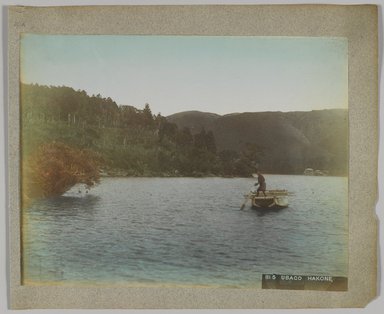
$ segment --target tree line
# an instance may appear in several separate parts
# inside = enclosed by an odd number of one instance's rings
[[[82,182],[91,185],[98,180],[95,171],[90,171],[92,167],[98,167],[96,172],[112,175],[137,176],[248,176],[252,173],[262,152],[256,145],[248,145],[241,151],[218,151],[213,133],[202,128],[199,132],[193,134],[189,128],[179,129],[176,124],[170,122],[160,114],[154,115],[148,103],[141,110],[131,106],[119,106],[110,98],[105,98],[100,95],[89,95],[85,92],[68,87],[43,86],[35,84],[21,84],[22,159],[30,176],[40,176],[40,181],[45,181],[43,173],[48,169],[53,177],[60,172],[54,173],[55,162],[65,167],[77,169],[79,164],[88,169],[89,176],[83,174],[76,179],[73,174],[70,180],[62,180],[70,183],[46,194],[59,194],[66,190],[73,183]],[[52,158],[58,160],[50,163],[40,156],[49,150]],[[94,162],[89,152],[96,154],[98,162]],[[66,156],[60,156],[61,150],[66,151]],[[69,172],[61,171],[62,176]],[[92,160],[89,164],[84,159]]]

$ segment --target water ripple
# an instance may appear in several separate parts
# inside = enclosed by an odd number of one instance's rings
[[[76,189],[63,196],[35,202],[32,207],[24,211],[24,275],[27,279],[37,281],[41,280],[107,282],[157,282],[244,287],[260,283],[261,273],[347,275],[347,210],[345,202],[347,190],[347,178],[319,178],[299,176],[267,176],[268,184],[277,188],[287,188],[296,194],[290,199],[290,207],[280,211],[239,210],[244,195],[253,183],[253,179],[187,178],[106,178],[86,195],[76,195]]]

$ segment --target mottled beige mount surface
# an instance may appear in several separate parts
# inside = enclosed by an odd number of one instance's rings
[[[377,223],[374,211],[377,197],[378,97],[378,23],[376,6],[291,5],[285,6],[121,6],[89,7],[10,7],[8,12],[9,28],[8,58],[9,62],[9,179],[10,263],[11,269],[10,280],[11,300],[10,307],[14,309],[37,308],[283,308],[362,307],[376,297],[377,273],[377,259],[376,255]],[[19,41],[21,33],[62,34],[216,35],[276,36],[316,36],[347,37],[349,46],[349,157],[349,271],[347,292],[234,289],[125,287],[47,286],[21,286],[20,257],[19,134]],[[363,164],[365,184],[361,184],[361,168]]]

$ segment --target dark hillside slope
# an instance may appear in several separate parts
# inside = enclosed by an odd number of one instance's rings
[[[316,160],[319,164],[326,162],[333,165],[335,167],[335,171],[346,174],[348,170],[348,151],[349,147],[348,142],[348,111],[341,109],[335,109],[333,110],[318,110],[310,112],[295,112],[287,113],[288,118],[294,126],[298,128],[307,137],[311,144],[311,150],[307,152],[307,159],[315,161],[314,164],[316,165]]]
[[[186,127],[196,131],[203,125],[206,130],[212,130],[214,134],[218,151],[229,150],[240,152],[249,144],[256,145],[261,153],[260,167],[265,171],[276,173],[302,173],[306,167],[325,170],[335,175],[347,175],[348,166],[348,110],[336,109],[334,110],[320,110],[308,112],[290,112],[286,113],[278,112],[243,113],[212,117],[212,114],[183,112],[166,118],[170,121],[177,124],[179,128]]]
[[[203,128],[208,131],[212,129],[212,126],[215,120],[221,117],[221,116],[217,114],[197,111],[188,111],[184,112],[180,112],[167,117],[167,120],[172,123],[176,123],[180,129],[186,127],[190,129],[192,133],[199,133]]]

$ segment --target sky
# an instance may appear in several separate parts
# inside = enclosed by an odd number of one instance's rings
[[[89,95],[100,94],[104,97],[110,97],[119,105],[131,105],[141,109],[148,102],[154,114],[160,113],[164,116],[183,111],[196,110],[221,114],[237,112],[286,111],[307,111],[311,110],[348,107],[348,44],[346,38],[316,37],[266,37],[244,36],[148,36],[82,35],[48,35],[24,34],[21,41],[21,82],[26,83],[37,83],[43,85],[68,86],[78,90],[85,90]]]

